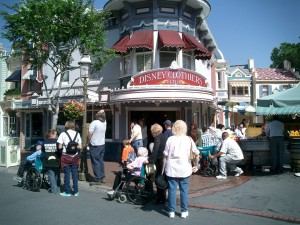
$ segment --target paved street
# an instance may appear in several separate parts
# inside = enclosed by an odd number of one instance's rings
[[[1,181],[0,185],[1,191],[0,196],[1,212],[0,210],[1,225],[30,225],[34,224],[53,225],[88,225],[125,224],[140,225],[142,221],[143,225],[164,224],[203,224],[234,225],[243,224],[284,225],[293,223],[285,222],[289,219],[299,217],[300,202],[298,196],[300,179],[288,172],[283,175],[256,177],[238,186],[225,190],[212,193],[207,195],[204,190],[190,194],[190,215],[186,220],[179,217],[179,209],[177,208],[178,215],[173,219],[168,219],[167,214],[166,207],[154,205],[150,203],[144,206],[137,206],[129,203],[121,204],[115,200],[111,201],[107,199],[105,191],[108,187],[90,187],[87,182],[80,182],[80,197],[74,197],[64,198],[58,195],[49,194],[46,190],[42,189],[41,192],[31,192],[18,187],[12,179],[14,169],[8,169],[1,167],[0,171]],[[273,219],[265,215],[279,215],[280,217]],[[262,216],[253,216],[262,211]],[[251,216],[248,212],[254,212]]]

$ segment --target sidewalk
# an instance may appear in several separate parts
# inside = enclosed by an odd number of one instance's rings
[[[218,180],[214,177],[205,177],[199,172],[191,176],[189,190],[189,206],[193,207],[245,214],[270,218],[287,222],[300,223],[300,200],[299,196],[300,178],[295,176],[292,172],[287,171],[278,175],[270,175],[267,173],[257,173],[254,177],[246,172],[239,177],[229,176],[227,180]],[[111,189],[114,180],[115,172],[122,170],[118,163],[112,162],[105,162],[106,176],[106,183],[102,185],[89,186],[89,183],[85,181],[79,181],[79,189],[88,189],[103,192]],[[5,171],[16,175],[18,167],[9,167],[11,168],[0,167],[0,171]]]

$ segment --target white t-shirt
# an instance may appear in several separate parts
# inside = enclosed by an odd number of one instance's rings
[[[64,132],[68,132],[68,133],[70,136],[72,140],[73,140],[76,134],[76,132],[77,131],[73,130],[70,129],[66,131],[61,133],[59,136],[57,141],[58,143],[63,145],[63,153],[67,152],[66,151],[66,147],[68,144],[70,140],[66,133]],[[81,138],[80,133],[78,133],[75,141],[76,142],[79,144],[83,143],[82,142]]]
[[[240,147],[237,142],[229,137],[227,137],[223,142],[220,152],[221,152],[225,153],[221,155],[221,157],[225,155],[227,155],[231,157],[232,159],[236,160],[240,160],[244,159],[243,153]]]
[[[104,122],[99,121],[101,120],[94,120],[89,126],[89,133],[92,133],[91,139],[90,141],[91,145],[95,146],[104,145],[105,143],[105,136],[107,125],[106,121]]]
[[[135,140],[134,138],[133,141],[138,140],[142,140],[143,136],[142,138],[142,130],[140,125],[136,124],[135,124],[132,129],[131,132],[131,137],[134,136],[136,136]]]
[[[192,151],[196,154],[194,155],[199,155],[199,151],[196,146],[194,142],[189,136],[184,135],[182,136],[170,136],[167,140],[164,152],[163,151],[164,156],[168,156],[167,157],[165,168],[166,175],[170,177],[179,177],[184,178],[190,176],[192,173],[192,167],[190,161],[190,150],[192,145]]]

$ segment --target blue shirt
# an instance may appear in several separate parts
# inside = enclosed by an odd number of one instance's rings
[[[42,152],[41,150],[37,150],[39,151],[35,151],[35,152],[28,156],[27,156],[26,160],[32,162],[33,164],[31,165],[35,165],[34,164],[36,157],[36,156],[40,156]]]
[[[164,134],[167,138],[173,135],[172,132],[172,130],[170,129],[166,129],[164,132]]]
[[[284,124],[281,122],[277,120],[273,120],[272,122],[268,123],[266,128],[265,131],[266,135],[270,137],[284,136]]]

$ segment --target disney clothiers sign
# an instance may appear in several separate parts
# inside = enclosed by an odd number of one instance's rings
[[[164,69],[166,70],[158,69],[160,70],[155,70],[149,71],[139,74],[136,75],[132,77],[130,83],[129,81],[129,86],[133,86],[154,85],[185,85],[198,86],[207,87],[206,81],[204,77],[201,75],[195,72],[187,70],[181,69],[175,69],[177,70],[171,69]]]

